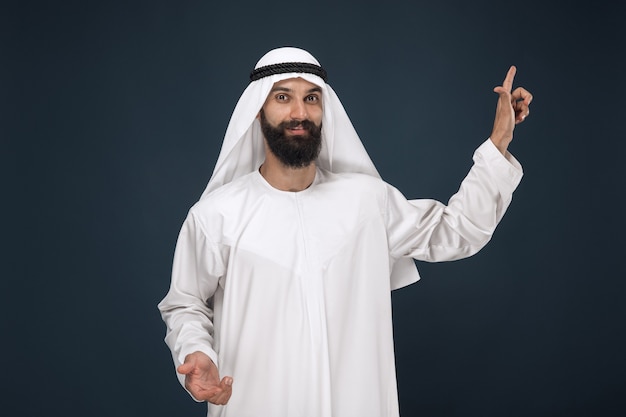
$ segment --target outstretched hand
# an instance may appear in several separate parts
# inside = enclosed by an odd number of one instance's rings
[[[508,146],[513,138],[513,132],[515,125],[521,123],[529,114],[529,106],[533,98],[531,93],[522,87],[519,87],[512,91],[513,82],[516,72],[516,66],[511,66],[506,76],[502,86],[495,87],[493,91],[499,94],[491,139],[501,153],[505,154]]]
[[[179,373],[185,375],[185,388],[197,399],[219,405],[223,405],[227,403],[232,393],[232,385],[233,381],[232,377],[226,376],[220,381],[218,369],[212,360],[205,354],[199,351],[190,354],[185,357],[185,362],[176,369]]]

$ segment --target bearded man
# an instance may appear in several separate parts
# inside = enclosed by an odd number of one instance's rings
[[[528,115],[532,95],[521,87],[511,91],[516,68],[511,67],[502,86],[495,89],[499,96],[492,134],[474,153],[474,164],[447,206],[435,200],[407,200],[398,190],[381,180],[333,89],[325,82],[326,72],[310,53],[296,48],[278,48],[260,59],[251,75],[251,81],[234,110],[214,172],[201,199],[190,210],[180,232],[174,257],[171,288],[159,307],[167,327],[166,342],[170,348],[182,384],[197,401],[208,401],[208,416],[235,417],[267,416],[278,417],[395,417],[399,415],[392,330],[391,291],[419,280],[413,259],[437,262],[472,256],[487,243],[503,215],[522,176],[521,166],[507,150],[515,126]]]

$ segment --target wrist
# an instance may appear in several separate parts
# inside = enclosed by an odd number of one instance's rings
[[[493,133],[490,137],[490,139],[499,151],[504,155],[506,155],[507,150],[508,146],[512,140],[512,136],[510,139],[504,136]]]

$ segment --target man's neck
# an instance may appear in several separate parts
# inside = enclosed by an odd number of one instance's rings
[[[311,185],[315,178],[316,172],[316,166],[314,162],[304,168],[296,168],[288,167],[283,164],[270,152],[266,152],[266,158],[263,164],[260,168],[260,173],[271,186],[282,191],[298,192],[306,189]]]

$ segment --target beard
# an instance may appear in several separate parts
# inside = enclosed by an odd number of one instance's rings
[[[303,121],[292,120],[283,122],[276,126],[272,126],[267,120],[264,114],[263,109],[260,112],[260,121],[262,132],[270,150],[284,166],[291,168],[303,168],[309,166],[318,156],[321,150],[321,122],[319,127],[309,120],[301,120]],[[295,135],[289,136],[285,134],[286,130],[300,126],[308,133],[301,135]]]

